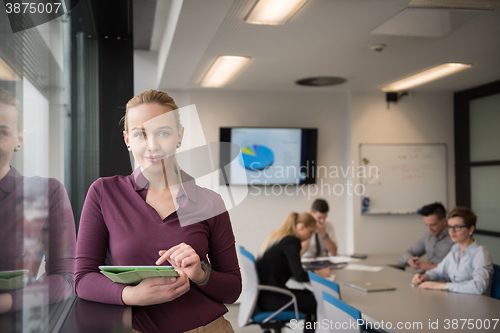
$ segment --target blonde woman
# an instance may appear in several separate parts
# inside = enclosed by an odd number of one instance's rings
[[[261,284],[274,286],[282,288],[287,288],[286,283],[291,277],[300,282],[305,282],[309,281],[307,272],[302,268],[300,255],[301,247],[301,242],[305,241],[311,238],[316,226],[316,220],[308,213],[299,213],[292,212],[287,218],[281,227],[270,234],[263,243],[257,262],[258,271]],[[297,299],[298,310],[306,314],[306,322],[313,322],[316,314],[316,301],[313,294],[307,290],[289,290],[294,293]],[[259,308],[265,311],[273,311],[277,310],[290,301],[290,297],[286,295],[263,291],[259,295],[258,304]],[[309,331],[305,328],[304,333]],[[309,327],[306,323],[305,327]]]
[[[128,176],[117,176],[99,179],[90,187],[82,213],[77,243],[76,282],[76,292],[82,298],[97,302],[133,306],[133,330],[141,332],[234,332],[223,315],[228,309],[223,305],[235,302],[241,291],[241,278],[234,243],[235,243],[228,212],[214,209],[223,206],[222,198],[214,192],[196,185],[193,178],[180,169],[175,158],[176,149],[181,146],[184,132],[180,119],[178,108],[172,98],[163,92],[151,90],[137,95],[128,102],[124,119],[124,140],[128,150],[132,152],[140,167]],[[99,272],[98,265],[104,265],[107,250],[113,265],[172,265],[179,273],[179,278],[147,278],[135,286],[114,283]],[[181,215],[204,213],[207,218],[196,223],[183,223]]]

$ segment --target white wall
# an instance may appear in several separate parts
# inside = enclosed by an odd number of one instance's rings
[[[284,126],[315,127],[319,128],[318,165],[345,167],[358,164],[358,148],[360,143],[446,143],[448,148],[448,206],[455,206],[453,120],[453,93],[416,93],[392,105],[388,111],[384,93],[379,92],[350,94],[338,92],[323,93],[305,92],[301,93],[279,92],[193,90],[170,92],[179,105],[196,104],[207,141],[218,141],[219,126]],[[248,196],[241,205],[230,211],[238,244],[246,246],[251,252],[256,253],[266,235],[280,224],[291,210],[307,211],[314,197],[324,197],[331,204],[330,220],[334,221],[340,253],[381,253],[402,252],[415,242],[426,230],[420,216],[360,216],[360,197],[343,194],[338,196],[324,188],[322,196],[320,186],[318,195],[309,198],[305,195],[288,196],[284,195],[257,195],[251,188]],[[331,186],[359,180],[325,177],[317,179],[318,185],[322,182]],[[310,187],[312,194],[317,190]]]
[[[212,89],[195,89],[179,91],[168,91],[180,107],[196,104],[207,142],[219,141],[219,127],[237,126],[315,127],[319,129],[318,155],[318,165],[328,167],[346,167],[359,165],[358,148],[360,143],[446,143],[448,148],[448,208],[455,206],[453,110],[453,96],[452,92],[426,93],[414,93],[387,108],[384,94],[380,92],[317,92],[313,90],[298,92],[235,91]],[[335,195],[332,189],[337,184],[346,187],[346,181],[357,184],[359,180],[341,177],[322,176],[316,179],[319,186],[305,188],[305,194],[300,193],[294,196],[257,194],[254,189],[250,189],[247,198],[238,206],[230,211],[237,243],[244,246],[253,253],[257,253],[265,237],[282,223],[290,211],[308,211],[313,200],[318,197],[324,197],[330,204],[330,220],[334,222],[340,253],[402,253],[426,231],[420,216],[361,216],[359,196]],[[155,75],[151,75],[156,56],[135,52],[136,92],[156,87]]]
[[[168,91],[180,107],[191,104],[196,104],[207,142],[219,141],[219,128],[227,126],[313,127],[318,128],[318,164],[327,166],[336,165],[345,165],[349,151],[350,130],[349,117],[349,93],[319,93],[309,92],[299,93],[293,92],[225,91],[210,89],[211,90]],[[346,216],[346,196],[334,196],[330,188],[337,183],[344,183],[344,179],[321,178],[316,181],[325,184],[321,195],[321,187],[304,187],[305,194],[287,196],[284,192],[279,196],[279,189],[275,188],[276,195],[272,195],[270,186],[266,188],[270,195],[265,195],[263,191],[258,197],[256,190],[250,188],[248,196],[240,205],[229,211],[232,221],[237,244],[244,246],[256,255],[265,237],[282,223],[290,212],[295,211],[299,212],[308,211],[313,200],[317,197],[324,197],[330,204],[330,220],[334,223],[341,251],[346,248],[345,224]],[[289,189],[289,193],[296,190]]]
[[[354,93],[352,99],[352,138],[351,153],[356,165],[359,165],[359,155],[358,151],[360,143],[443,143],[447,144],[448,162],[448,207],[454,207],[455,203],[454,143],[453,114],[453,93],[414,93],[409,97],[405,97],[396,104],[392,103],[388,111],[384,94],[380,92],[369,93]],[[426,230],[421,217],[417,215],[403,216],[361,216],[360,200],[353,200],[353,223],[355,251],[363,253],[379,253],[402,252],[416,242]]]

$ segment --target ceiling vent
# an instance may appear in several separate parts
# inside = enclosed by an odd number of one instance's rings
[[[483,15],[490,13],[494,9],[466,8],[454,8],[416,7],[408,7],[397,14],[371,31],[371,34],[412,36],[429,37],[439,37],[444,36],[451,32],[456,30],[473,20]]]
[[[500,0],[411,0],[409,3],[410,6],[440,7],[445,8],[473,8],[484,9],[496,7],[500,7]]]
[[[341,84],[347,81],[347,79],[340,77],[336,77],[327,76],[323,77],[315,77],[300,79],[294,82],[297,83],[295,84],[306,86],[313,86],[317,87],[324,86],[329,86]]]

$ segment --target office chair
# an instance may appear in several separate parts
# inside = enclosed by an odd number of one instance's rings
[[[500,266],[495,264],[493,264],[494,272],[492,277],[491,294],[492,297],[500,300]]]
[[[245,272],[245,282],[240,303],[240,307],[238,319],[238,325],[241,327],[252,324],[259,324],[265,332],[270,333],[272,328],[273,332],[279,333],[284,326],[292,319],[300,320],[305,318],[304,314],[299,312],[295,295],[288,290],[272,286],[260,285],[255,259],[253,255],[240,246],[239,249],[241,256],[241,262]],[[258,293],[262,290],[280,293],[290,296],[291,300],[277,311],[272,311],[266,312],[259,309],[257,305]],[[285,309],[293,304],[295,311],[285,311]]]
[[[357,323],[361,323],[361,312],[347,304],[339,299],[324,291],[323,290],[322,296],[325,313],[327,319],[331,320],[330,327],[332,332],[335,331],[358,333],[363,333],[363,325]],[[355,321],[357,324],[351,326],[351,322]]]
[[[339,299],[340,299],[340,292],[339,285],[335,282],[326,279],[308,270],[308,274],[311,285],[312,286],[314,295],[317,301],[317,322],[322,323],[324,319],[328,319],[325,313],[323,302],[323,298],[322,293],[324,291]],[[322,325],[318,325],[321,326],[316,329],[316,333],[327,333],[331,331]]]

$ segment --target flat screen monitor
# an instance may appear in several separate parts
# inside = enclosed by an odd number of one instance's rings
[[[226,145],[228,151],[220,151],[221,166],[230,166],[225,168],[225,174],[221,179],[221,185],[270,185],[279,184],[283,185],[290,184],[296,185],[305,184],[315,184],[315,174],[314,170],[316,163],[317,141],[318,130],[309,128],[278,128],[256,127],[221,127],[220,132],[220,141],[232,143],[234,145]]]

